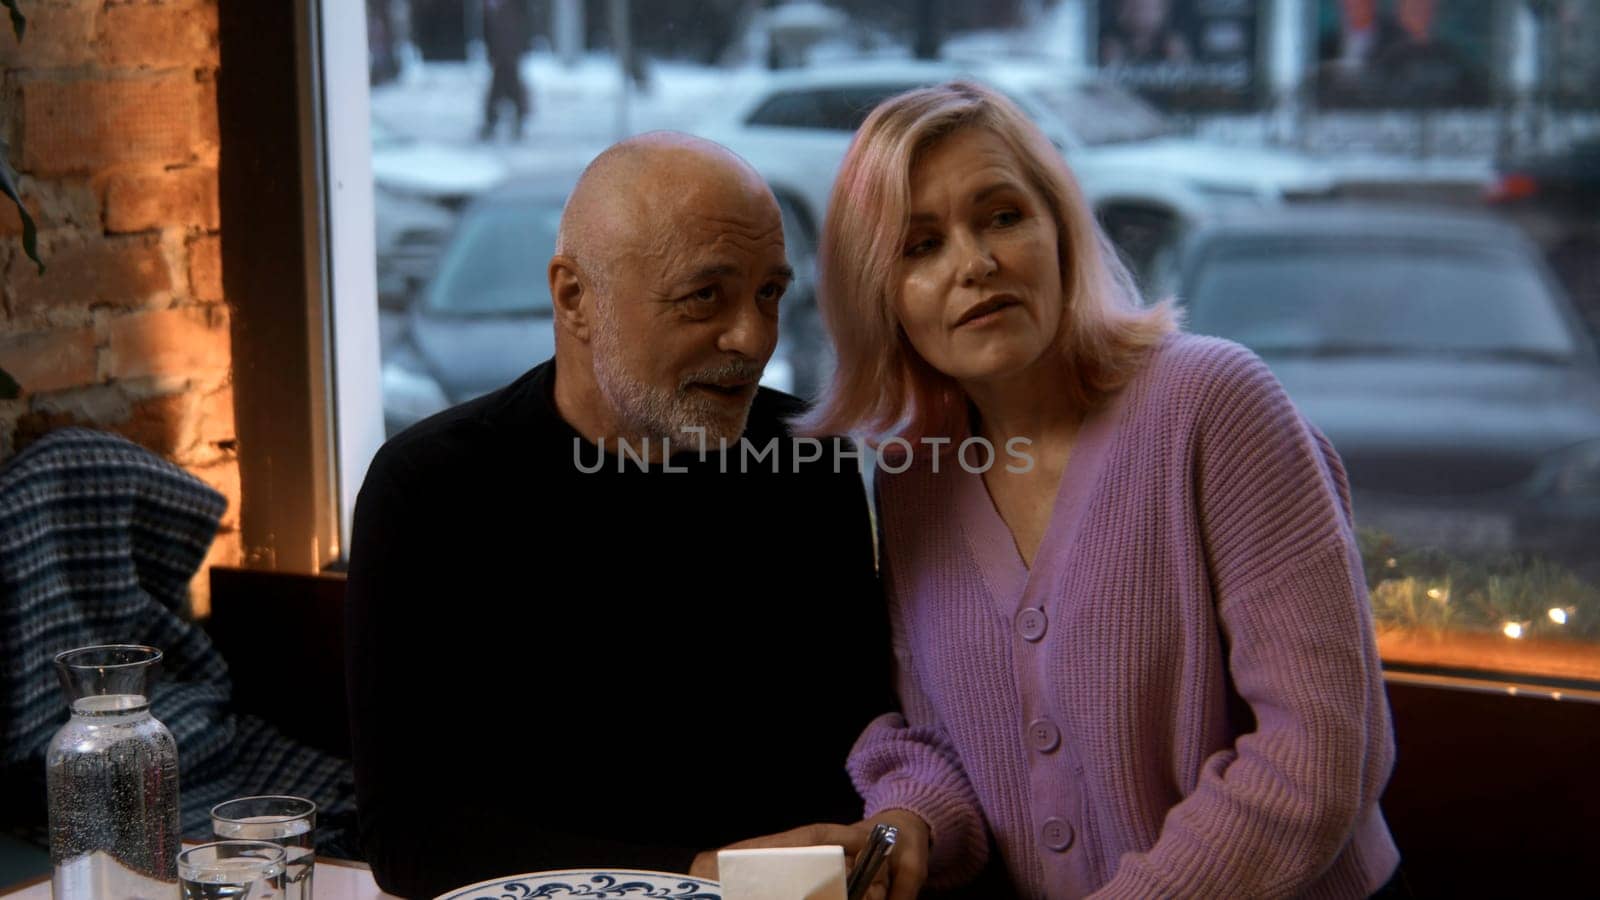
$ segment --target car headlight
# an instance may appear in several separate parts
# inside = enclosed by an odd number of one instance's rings
[[[1546,465],[1549,492],[1557,497],[1568,498],[1600,498],[1600,440],[1593,440],[1566,448],[1553,455]]]

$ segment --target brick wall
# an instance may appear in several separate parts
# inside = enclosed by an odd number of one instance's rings
[[[239,562],[239,485],[230,366],[229,314],[221,284],[216,77],[219,63],[216,0],[20,0],[29,25],[20,45],[0,14],[0,136],[7,140],[24,199],[39,226],[39,246],[47,268],[42,277],[21,250],[20,219],[8,203],[0,203],[0,364],[23,385],[22,398],[0,402],[0,460],[52,428],[77,423],[120,433],[184,467],[227,495],[230,505],[210,558],[194,584],[197,613],[207,611],[206,570],[212,562]]]

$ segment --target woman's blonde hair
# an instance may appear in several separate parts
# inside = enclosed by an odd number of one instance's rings
[[[1130,275],[1099,227],[1073,175],[1051,143],[1012,101],[982,85],[958,81],[899,94],[877,105],[856,134],[834,185],[818,251],[818,303],[837,352],[837,368],[813,410],[794,423],[803,434],[858,434],[873,442],[896,435],[913,441],[923,436],[964,435],[968,428],[967,398],[954,380],[934,369],[912,348],[894,312],[897,277],[908,228],[911,170],[933,145],[965,128],[984,128],[1004,141],[1056,220],[1064,311],[1054,347],[1065,357],[1073,377],[1061,386],[1064,400],[1088,412],[1129,380],[1150,348],[1178,326],[1171,303],[1145,307]]]

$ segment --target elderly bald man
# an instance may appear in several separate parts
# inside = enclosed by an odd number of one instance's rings
[[[705,870],[715,848],[760,834],[793,844],[834,835],[778,833],[814,822],[855,822],[862,809],[842,766],[861,728],[890,705],[888,639],[875,576],[869,519],[856,463],[828,447],[792,443],[785,421],[802,410],[799,401],[756,384],[777,340],[778,305],[790,277],[777,205],[756,172],[724,148],[687,136],[662,133],[633,138],[602,153],[586,170],[564,210],[557,250],[546,271],[555,313],[556,354],[505,388],[424,421],[386,443],[371,466],[357,503],[348,582],[348,686],[363,847],[381,887],[400,896],[425,897],[496,875],[575,867]]]

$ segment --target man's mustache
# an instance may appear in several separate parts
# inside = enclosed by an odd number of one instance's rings
[[[764,364],[745,358],[730,360],[722,364],[693,373],[685,377],[680,384],[680,389],[686,389],[694,384],[705,383],[722,383],[756,381],[760,378],[764,368]]]

